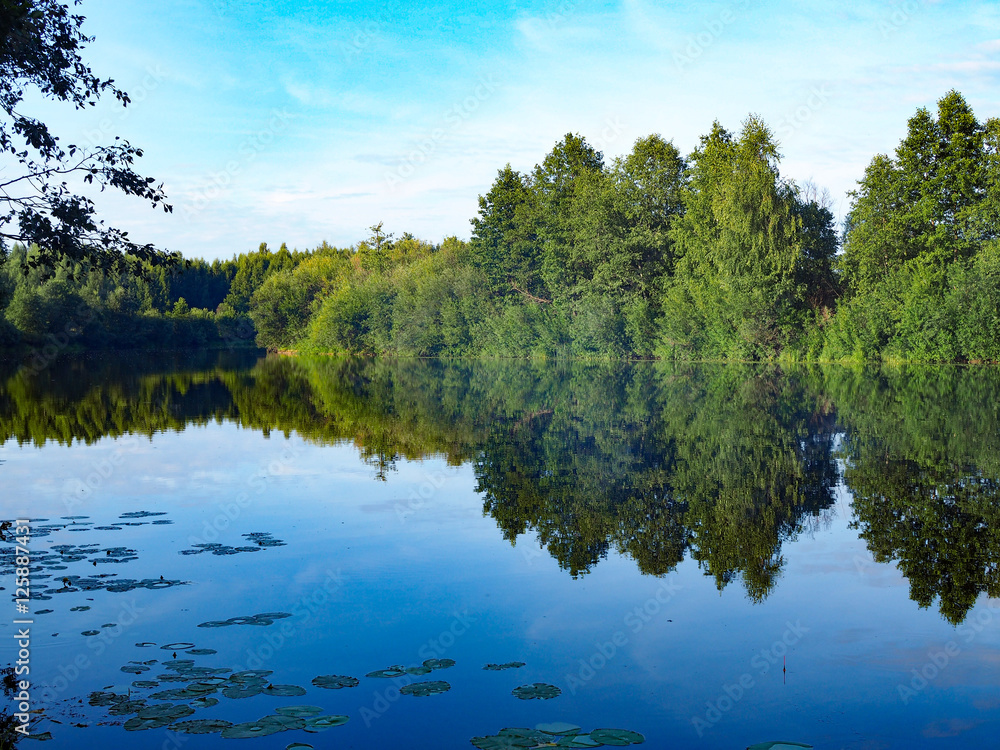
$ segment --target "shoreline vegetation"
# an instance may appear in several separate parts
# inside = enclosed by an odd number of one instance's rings
[[[609,163],[579,135],[568,134],[527,174],[505,166],[480,202],[469,242],[451,236],[435,245],[405,233],[398,238],[375,225],[367,238],[346,249],[323,244],[309,251],[261,248],[224,261],[191,260],[176,268],[148,266],[143,274],[112,274],[79,262],[65,262],[50,279],[31,267],[37,249],[16,245],[0,261],[0,351],[35,354],[70,350],[259,347],[278,352],[408,357],[479,358],[671,359],[692,361],[911,362],[994,363],[1000,361],[1000,119],[979,122],[959,92],[951,91],[938,101],[936,113],[918,109],[893,156],[876,155],[851,195],[850,210],[839,232],[827,196],[811,184],[799,185],[780,175],[778,144],[764,122],[751,115],[735,133],[717,123],[686,158],[659,134],[638,139],[630,153]]]

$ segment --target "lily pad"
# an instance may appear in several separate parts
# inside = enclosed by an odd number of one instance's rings
[[[307,691],[302,687],[294,685],[269,685],[260,692],[266,695],[276,697],[296,697],[305,695]]]
[[[772,741],[770,742],[758,743],[747,748],[747,750],[798,750],[802,748],[811,749],[813,745],[789,741]]]
[[[561,694],[561,689],[555,686],[543,683],[532,683],[534,684],[521,686],[516,688],[512,691],[512,695],[520,699],[525,700],[535,699],[546,700],[557,697]]]
[[[319,675],[311,681],[313,685],[320,688],[331,689],[338,689],[354,687],[358,685],[360,681],[356,678],[350,676],[336,675]]]
[[[185,653],[191,655],[201,656],[206,655],[212,655],[217,653],[217,651],[213,649],[205,648],[196,648],[194,649],[186,650]]]
[[[499,671],[519,668],[525,666],[524,662],[517,661],[513,662],[509,662],[501,664],[491,663],[488,664],[483,667],[484,670],[493,671]]]
[[[226,697],[232,699],[241,699],[250,698],[260,694],[263,690],[264,686],[252,684],[251,685],[233,686],[225,688],[221,693]]]
[[[297,742],[288,744],[284,750],[314,750],[314,747],[312,745],[305,743],[300,743]]]
[[[216,733],[233,726],[232,722],[218,719],[199,719],[180,722],[171,725],[169,728],[172,731],[191,734],[207,734]]]
[[[419,697],[423,697],[443,693],[448,691],[452,688],[449,683],[442,681],[430,681],[426,682],[419,682],[406,685],[400,688],[400,693],[406,695],[411,695]]]
[[[82,631],[82,635],[86,636],[90,636],[99,635],[100,634],[98,630],[89,630],[85,631]]]
[[[645,739],[643,735],[629,730],[604,728],[592,730],[589,734],[591,738],[606,745],[617,746],[624,746],[630,744],[639,744],[644,743]]]
[[[580,733],[581,729],[579,726],[565,722],[551,722],[536,725],[537,730],[546,734],[553,735],[567,735]]]
[[[327,715],[314,717],[305,720],[305,731],[315,733],[345,724],[350,718],[344,715]]]
[[[283,706],[275,709],[275,713],[281,715],[305,718],[322,714],[323,709],[316,706],[302,705],[300,706]]]
[[[286,730],[279,725],[260,722],[257,722],[247,722],[233,725],[222,730],[221,737],[229,739],[243,739],[266,736]]]
[[[367,673],[365,676],[369,678],[392,678],[401,676],[407,673],[404,666],[398,665],[393,665],[385,669],[377,670]]]
[[[452,659],[444,658],[446,659],[428,659],[423,662],[423,666],[432,670],[448,668],[455,666],[456,662]]]

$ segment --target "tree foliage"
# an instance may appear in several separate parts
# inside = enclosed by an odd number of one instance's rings
[[[162,186],[134,171],[135,161],[142,156],[142,150],[119,138],[112,145],[85,146],[62,143],[45,123],[25,112],[25,97],[31,90],[80,110],[94,105],[103,94],[110,94],[124,106],[130,102],[128,95],[110,80],[97,77],[82,59],[81,52],[92,39],[81,32],[84,19],[56,0],[1,0],[0,5],[0,148],[7,166],[0,183],[0,250],[15,242],[36,246],[38,251],[26,257],[27,268],[39,268],[47,278],[64,259],[112,273],[141,272],[151,266],[176,265],[180,257],[131,240],[127,232],[107,226],[96,216],[96,206],[87,188],[116,189],[170,212]]]

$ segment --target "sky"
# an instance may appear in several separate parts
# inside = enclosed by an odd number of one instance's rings
[[[84,0],[75,10],[86,17],[84,32],[96,38],[83,53],[96,74],[111,78],[133,98],[127,109],[108,98],[86,111],[32,97],[24,108],[49,123],[65,143],[111,143],[117,135],[144,149],[137,170],[162,182],[175,211],[165,214],[134,198],[104,192],[96,200],[105,222],[129,231],[133,240],[211,260],[253,250],[261,243],[305,250],[325,242],[346,248],[369,235],[372,224],[437,243],[452,235],[468,239],[479,201],[505,164],[527,172],[568,132],[578,133],[604,153],[606,162],[629,153],[636,139],[657,132],[687,155],[716,120],[734,132],[751,113],[764,119],[780,143],[782,176],[828,190],[838,219],[848,211],[851,191],[875,154],[893,152],[917,108],[930,108],[950,89],[961,91],[981,121],[1000,114],[1000,3],[956,0],[846,3],[776,0],[688,3],[564,0],[429,4],[236,0]]]

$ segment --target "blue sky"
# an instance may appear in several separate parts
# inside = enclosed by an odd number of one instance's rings
[[[850,191],[874,153],[893,151],[917,107],[931,107],[951,87],[963,93],[981,120],[1000,115],[1000,7],[997,3],[913,0],[853,4],[748,0],[696,4],[567,0],[467,4],[339,3],[214,0],[83,0],[84,30],[96,38],[84,53],[97,74],[113,77],[135,100],[124,110],[110,100],[84,112],[33,100],[33,111],[52,123],[64,142],[108,142],[119,134],[145,150],[139,170],[163,181],[175,213],[166,215],[119,195],[101,194],[97,202],[107,222],[128,229],[134,238],[192,257],[223,258],[267,244],[307,249],[325,241],[345,247],[366,236],[368,227],[382,220],[389,232],[409,232],[436,243],[448,235],[468,237],[477,202],[505,163],[530,170],[566,132],[579,132],[611,158],[628,153],[636,138],[658,132],[688,154],[715,119],[734,131],[751,112],[765,118],[781,144],[783,175],[829,189],[838,217],[847,210]]]

